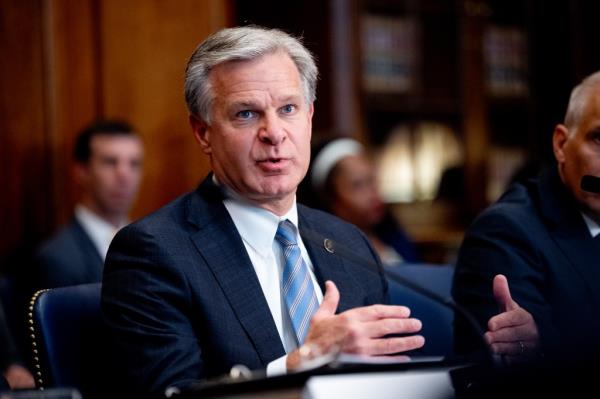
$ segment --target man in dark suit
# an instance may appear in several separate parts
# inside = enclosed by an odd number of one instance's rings
[[[317,73],[313,58],[298,40],[280,31],[253,27],[224,29],[209,37],[196,49],[187,66],[185,89],[192,130],[203,152],[210,157],[212,171],[195,192],[184,195],[152,215],[121,230],[111,244],[104,271],[102,308],[114,352],[113,364],[133,396],[159,395],[169,386],[183,386],[200,379],[222,375],[239,363],[271,375],[296,369],[315,354],[341,351],[371,355],[395,354],[423,346],[423,337],[413,334],[420,329],[420,321],[409,318],[408,308],[378,304],[387,302],[387,286],[381,269],[369,270],[340,254],[342,246],[371,261],[378,261],[371,245],[358,229],[330,215],[296,204],[296,188],[306,173],[310,156],[311,125]],[[402,338],[385,336],[404,332]]]
[[[36,256],[34,282],[37,289],[48,288],[101,281],[104,260],[109,244],[117,230],[127,223],[127,216],[137,193],[142,174],[142,164],[143,150],[141,140],[128,124],[119,121],[101,120],[93,123],[80,133],[75,144],[74,155],[74,175],[77,183],[81,190],[81,199],[76,208],[73,220],[41,246]]]
[[[567,370],[569,365],[581,365],[597,359],[600,347],[600,194],[586,191],[580,186],[584,175],[600,176],[600,71],[587,78],[572,91],[564,123],[556,126],[553,135],[553,146],[557,167],[544,171],[538,180],[512,186],[498,201],[479,216],[467,233],[459,253],[453,291],[456,301],[470,309],[487,331],[485,337],[493,352],[509,363],[528,364],[540,358],[547,364],[559,363]],[[456,335],[463,340],[456,343],[464,349],[468,347],[463,330]]]

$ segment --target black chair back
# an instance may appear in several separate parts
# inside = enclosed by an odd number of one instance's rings
[[[79,389],[85,398],[96,396],[101,383],[103,344],[103,326],[100,308],[101,283],[94,283],[37,291],[31,300],[29,318],[33,348],[36,386],[40,388],[73,387]]]

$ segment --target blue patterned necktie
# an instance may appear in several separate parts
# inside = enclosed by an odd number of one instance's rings
[[[285,260],[285,265],[283,271],[282,286],[282,290],[291,320],[296,333],[299,346],[303,343],[310,323],[310,319],[318,307],[318,303],[308,268],[306,264],[302,258],[300,249],[295,238],[295,226],[287,219],[279,223],[275,238],[281,244]]]

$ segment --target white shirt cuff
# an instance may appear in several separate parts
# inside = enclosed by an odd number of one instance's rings
[[[266,371],[267,377],[272,377],[280,375],[284,375],[287,374],[287,366],[286,368],[287,355],[285,355],[275,360],[274,360],[267,365]]]

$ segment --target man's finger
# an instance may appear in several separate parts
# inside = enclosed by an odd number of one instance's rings
[[[420,348],[424,345],[425,341],[424,337],[419,335],[413,335],[413,336],[390,338],[384,338],[371,340],[369,347],[367,349],[369,355],[377,356],[380,355],[389,355],[408,351]]]
[[[531,316],[528,312],[521,308],[518,309],[501,313],[497,315],[492,317],[488,322],[488,331],[495,331],[499,330],[503,328],[516,327],[524,325],[532,322]]]
[[[313,320],[319,320],[324,318],[335,315],[336,310],[339,303],[340,295],[338,290],[335,284],[331,281],[325,281],[325,292],[322,303],[313,316]]]
[[[498,303],[501,312],[505,312],[516,309],[520,306],[512,299],[507,279],[503,274],[499,274],[494,277],[493,284],[493,293],[497,303]]]
[[[504,342],[511,342],[519,340],[534,340],[538,339],[538,335],[536,330],[532,328],[528,325],[522,325],[516,327],[504,328],[493,332],[489,331],[485,334],[486,341],[491,344],[491,343]]]
[[[409,308],[405,306],[389,305],[384,305],[378,304],[365,307],[351,309],[345,312],[347,317],[357,321],[364,322],[380,320],[380,319],[393,318],[404,319],[409,317],[411,312]]]
[[[533,344],[529,341],[522,340],[524,341],[505,342],[499,343],[495,343],[490,346],[492,353],[496,354],[514,356],[523,356],[527,355],[530,351]]]
[[[375,321],[366,322],[367,333],[369,337],[374,338],[384,337],[385,335],[400,334],[415,333],[421,330],[422,324],[420,320],[413,318],[400,319],[396,318],[391,318],[389,319],[383,319]]]

